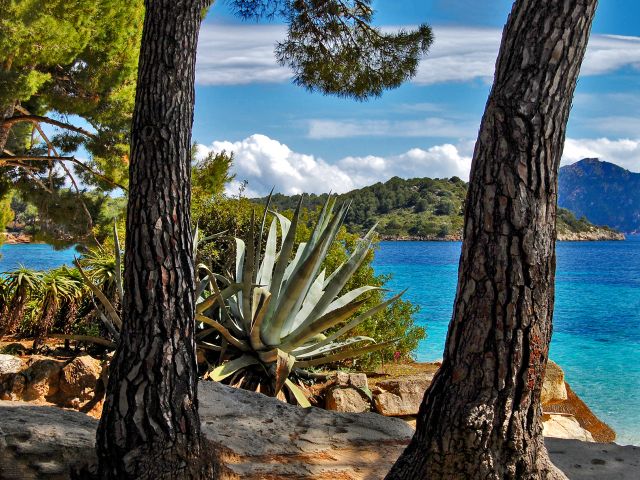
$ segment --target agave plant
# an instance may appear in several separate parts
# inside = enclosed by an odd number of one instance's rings
[[[339,340],[347,333],[397,300],[403,293],[362,312],[367,293],[380,287],[364,286],[340,295],[348,281],[364,260],[372,242],[373,228],[364,236],[345,263],[328,275],[322,266],[331,244],[335,241],[348,209],[347,203],[333,213],[336,199],[328,198],[308,241],[299,245],[293,255],[295,237],[300,219],[301,202],[290,220],[276,212],[268,230],[263,250],[262,240],[267,216],[268,202],[256,242],[256,222],[253,216],[250,226],[250,237],[248,243],[236,238],[236,259],[235,272],[230,278],[213,273],[202,264],[199,268],[209,273],[198,290],[199,297],[196,308],[196,319],[209,327],[198,335],[201,340],[212,338],[211,344],[222,351],[221,360],[230,359],[207,373],[212,380],[226,380],[243,388],[255,388],[265,393],[280,397],[284,387],[298,403],[307,407],[309,403],[294,374],[297,370],[332,363],[381,349],[393,341],[378,344],[370,337],[360,336]],[[278,223],[280,227],[280,246],[278,250]]]

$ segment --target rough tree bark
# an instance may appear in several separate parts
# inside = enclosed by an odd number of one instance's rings
[[[542,438],[540,394],[551,335],[554,299],[557,175],[565,138],[565,131],[579,70],[586,48],[597,0],[516,0],[504,31],[493,87],[488,100],[473,157],[465,217],[464,238],[454,312],[449,329],[442,367],[425,395],[418,417],[416,434],[386,479],[551,479],[566,478],[550,463]]]
[[[106,479],[213,478],[214,472],[210,464],[213,452],[208,450],[201,434],[197,398],[197,379],[194,332],[194,272],[190,218],[190,152],[194,102],[194,82],[197,39],[205,0],[147,0],[141,48],[135,106],[131,134],[131,155],[124,279],[123,333],[111,366],[107,395],[97,435],[97,449],[99,460],[99,476]]]

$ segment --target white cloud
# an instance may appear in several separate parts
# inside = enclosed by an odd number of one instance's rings
[[[211,151],[221,151],[234,152],[235,158],[233,169],[237,179],[227,189],[228,194],[237,194],[241,181],[248,180],[248,187],[244,195],[251,197],[264,196],[275,186],[275,191],[286,194],[335,192],[342,193],[386,180],[394,176],[405,178],[423,177],[446,178],[453,176],[468,180],[474,142],[468,141],[456,145],[450,144],[437,145],[426,149],[414,148],[402,154],[386,156],[349,156],[332,163],[315,156],[292,151],[288,146],[264,135],[256,134],[236,142],[216,141],[209,146],[199,145],[199,156]],[[561,164],[569,164],[588,157],[596,157],[619,165],[632,171],[640,171],[640,139],[567,139]]]
[[[217,141],[209,146],[199,145],[199,155],[203,155],[210,151],[233,151],[235,155],[233,171],[236,175],[236,182],[229,186],[228,194],[236,194],[241,181],[248,180],[247,196],[263,196],[274,186],[276,191],[285,194],[338,192],[342,193],[381,181],[385,181],[394,176],[406,178],[427,176],[434,177],[450,177],[456,175],[462,178],[467,178],[471,160],[470,156],[463,155],[458,147],[450,144],[435,146],[425,150],[416,148],[399,155],[384,157],[378,156],[346,157],[334,163],[329,163],[322,159],[311,155],[294,152],[287,146],[264,135],[256,134],[237,142]]]
[[[286,33],[285,27],[280,25],[259,25],[251,24],[235,25],[203,24],[200,35],[196,79],[200,85],[218,85],[285,82],[291,78],[291,71],[276,64],[273,51],[275,44],[283,39]],[[493,28],[434,26],[435,41],[429,55],[421,64],[413,82],[422,85],[455,81],[468,81],[476,79],[491,81],[501,37],[501,30]],[[581,70],[583,75],[600,75],[612,72],[626,66],[640,68],[640,37],[595,34],[591,37],[585,61]]]
[[[565,143],[564,152],[562,160],[563,165],[570,164],[585,158],[596,158],[613,163],[634,172],[640,172],[640,138],[636,139],[621,139],[613,140],[606,138],[600,138],[598,139],[567,139]]]

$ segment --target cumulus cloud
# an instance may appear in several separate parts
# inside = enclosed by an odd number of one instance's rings
[[[458,147],[450,144],[435,146],[425,150],[415,148],[399,155],[385,157],[379,156],[346,157],[334,163],[330,163],[318,157],[293,151],[286,145],[264,135],[256,134],[237,142],[217,141],[208,146],[198,145],[199,155],[221,151],[234,152],[235,158],[233,169],[237,180],[228,187],[228,194],[237,194],[239,182],[248,180],[247,196],[263,196],[274,186],[276,191],[286,194],[335,192],[342,193],[381,181],[385,181],[394,176],[406,178],[427,176],[434,177],[450,177],[455,175],[467,179],[471,157],[464,155]]]
[[[204,24],[200,34],[196,80],[200,85],[218,85],[285,82],[291,78],[291,72],[275,62],[273,51],[276,43],[284,38],[286,31],[283,25],[258,25],[252,24],[234,25]],[[492,78],[501,36],[501,29],[466,27],[434,26],[434,33],[436,39],[427,60],[422,62],[413,82],[421,85],[479,79],[489,82]],[[581,70],[583,75],[602,75],[627,66],[640,68],[640,37],[598,34],[591,37],[585,61]]]
[[[387,156],[347,156],[335,162],[328,162],[316,156],[293,151],[287,145],[261,134],[256,134],[237,142],[217,141],[208,146],[198,145],[198,155],[203,156],[209,152],[234,152],[235,158],[233,169],[237,179],[228,187],[227,194],[236,195],[241,182],[248,181],[248,187],[243,194],[250,197],[264,196],[274,187],[277,192],[287,194],[336,192],[342,193],[386,180],[394,176],[405,178],[423,177],[446,178],[453,176],[468,180],[474,142],[468,141],[454,145],[450,144],[437,145],[426,149],[414,148],[400,154]],[[640,172],[640,139],[567,139],[561,164],[570,164],[587,157],[596,157],[619,165],[632,171]]]
[[[613,140],[606,138],[600,138],[596,139],[566,139],[562,164],[570,164],[585,158],[596,158],[613,163],[634,172],[640,172],[640,138],[636,139],[619,139]]]

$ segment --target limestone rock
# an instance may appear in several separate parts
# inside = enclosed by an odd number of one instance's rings
[[[370,402],[361,391],[350,387],[336,387],[330,389],[326,395],[325,405],[326,409],[339,412],[344,412],[359,413],[371,411],[371,406]]]
[[[97,384],[100,379],[102,370],[100,361],[86,355],[85,356],[77,357],[62,369],[59,387],[60,391],[66,398],[82,400],[86,400],[92,397],[93,392],[95,392]]]
[[[383,478],[409,441],[413,432],[403,421],[370,413],[358,414],[335,413],[315,408],[302,409],[256,393],[233,389],[213,382],[203,382],[199,387],[200,411],[203,433],[212,441],[221,455],[223,470],[220,480],[247,478],[258,479],[378,480]],[[27,403],[0,401],[0,478],[8,480],[57,480],[68,479],[71,466],[83,461],[95,461],[94,446],[97,421],[81,413],[48,406],[35,406]],[[636,480],[640,463],[640,447],[620,447],[614,444],[597,444],[549,438],[546,442],[553,462],[563,468],[572,480]]]
[[[377,412],[385,416],[409,416],[417,414],[425,392],[431,383],[433,376],[432,374],[418,376],[406,377],[378,382],[373,392],[374,405]]]
[[[2,420],[0,427],[0,479],[8,480],[67,479],[69,470],[74,464],[84,461],[92,461],[94,456],[95,431],[97,427],[97,421],[81,413],[63,410],[56,407],[31,405],[23,402],[12,402],[0,401],[0,416]]]
[[[15,374],[21,371],[25,366],[24,361],[18,357],[12,355],[0,354],[0,382],[7,376]]]
[[[362,389],[367,390],[369,389],[367,376],[363,373],[357,373],[337,372],[335,381],[337,385],[344,386],[351,386]]]
[[[34,357],[27,368],[20,373],[25,377],[25,387],[23,395],[23,400],[30,401],[36,400],[41,401],[45,400],[53,396],[57,393],[59,388],[60,376],[64,363],[53,359]]]
[[[593,437],[589,431],[585,430],[573,416],[567,415],[550,414],[543,416],[543,436],[548,437],[578,440],[588,442],[594,442]]]
[[[567,390],[566,390],[564,373],[560,366],[550,360],[547,363],[542,389],[541,398],[541,402],[543,405],[559,401],[567,400]]]

